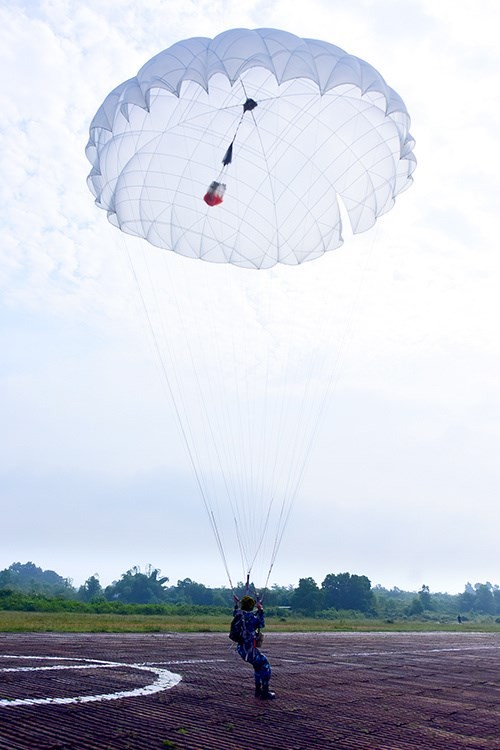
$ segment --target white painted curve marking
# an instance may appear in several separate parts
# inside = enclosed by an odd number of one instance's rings
[[[397,653],[398,656],[415,655],[424,655],[431,653],[455,652],[462,653],[480,651],[500,650],[500,645],[491,645],[468,646],[446,647],[441,647],[414,649],[403,649],[396,651],[392,650],[380,651],[373,651],[353,652],[348,655],[352,656],[393,656]],[[331,655],[335,656],[336,652]]]
[[[144,663],[123,663],[72,657],[20,656],[19,655],[0,655],[0,659],[16,659],[79,662],[78,664],[58,664],[49,666],[17,667],[0,668],[0,672],[18,672],[60,670],[92,669],[105,668],[125,668],[151,672],[156,675],[157,679],[149,685],[135,689],[103,694],[68,697],[42,698],[0,699],[0,707],[9,707],[33,705],[59,705],[75,703],[84,703],[146,696],[172,688],[182,680],[180,675],[163,668]]]

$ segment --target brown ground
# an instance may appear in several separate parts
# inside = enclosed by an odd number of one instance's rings
[[[412,634],[345,634],[268,634],[264,647],[274,668],[273,684],[277,700],[268,703],[254,698],[251,668],[236,656],[226,635],[0,634],[0,750],[152,750],[166,747],[187,750],[500,750],[500,636],[495,634],[442,633]],[[155,664],[182,675],[182,681],[174,687],[152,695],[84,703],[16,705],[5,699],[70,697],[112,693],[148,685],[156,680],[156,675],[127,666],[139,663]],[[43,670],[39,667],[86,664],[69,658],[122,662],[124,667]],[[13,659],[17,656],[52,656],[58,659]],[[19,670],[32,666],[38,670]]]

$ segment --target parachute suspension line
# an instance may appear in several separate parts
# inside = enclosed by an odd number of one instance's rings
[[[283,371],[278,377],[278,392],[281,396],[274,405],[275,399],[270,399],[272,354],[271,345],[275,343],[273,336],[274,326],[269,329],[267,323],[272,321],[275,301],[275,269],[270,269],[258,279],[265,283],[260,291],[259,310],[264,312],[263,319],[260,323],[262,332],[265,334],[263,352],[263,398],[259,398],[258,406],[248,427],[251,431],[249,438],[250,443],[255,448],[249,463],[253,493],[246,504],[249,510],[248,527],[255,531],[251,546],[253,554],[247,570],[251,572],[265,542],[272,540],[268,532],[271,527],[275,528],[275,520],[271,523],[275,501],[276,487],[279,483],[276,470],[280,456],[283,452],[281,434],[286,401],[282,386],[286,381]],[[279,419],[274,419],[273,412],[279,412]],[[287,349],[287,362],[291,350]],[[267,550],[265,556],[267,560]]]
[[[266,536],[272,509],[274,502],[274,486],[270,486],[266,487],[265,479],[268,474],[269,457],[272,452],[272,428],[274,421],[273,419],[269,425],[269,420],[264,417],[271,412],[272,399],[270,399],[271,371],[271,339],[269,334],[266,337],[267,348],[266,355],[266,367],[264,389],[263,419],[262,432],[260,464],[261,468],[260,483],[260,505],[264,509],[267,502],[267,512],[258,546],[258,552],[262,547],[263,543]],[[275,275],[272,268],[269,278],[269,285],[267,289],[266,310],[266,320],[270,321],[274,312],[275,288]],[[257,556],[257,553],[254,558],[254,563]],[[278,451],[274,451],[276,455]]]
[[[248,455],[252,441],[247,433],[249,426],[242,416],[241,405],[244,401],[248,403],[249,398],[248,389],[248,384],[244,378],[245,393],[242,395],[241,372],[237,368],[238,356],[236,347],[234,326],[230,326],[231,331],[233,378],[235,393],[235,408],[232,415],[233,419],[226,415],[226,421],[228,426],[232,423],[232,438],[230,442],[234,449],[232,461],[234,466],[244,467],[249,465]],[[233,515],[242,568],[247,574],[251,568],[249,561],[249,551],[251,547],[251,541],[248,536],[251,525],[247,516],[249,510],[252,506],[251,499],[251,490],[252,478],[248,472],[240,470],[237,474],[239,487],[234,487],[234,506]],[[228,457],[228,461],[232,460]]]
[[[266,583],[266,587],[268,582],[281,542],[294,500],[299,488],[303,469],[299,473],[298,477],[292,483],[292,467],[300,463],[300,435],[296,425],[294,433],[292,453],[294,457],[290,464],[286,488],[283,494],[281,506],[276,532],[270,566]],[[257,133],[261,144],[261,151],[267,167],[267,177],[272,195],[274,196],[274,185],[272,179],[273,171],[269,163],[268,157],[258,129]],[[279,440],[284,428],[284,420],[286,408],[284,396],[283,395],[278,410],[279,417],[277,422],[278,426],[277,435]],[[291,348],[289,340],[282,378],[283,383],[287,381],[291,365]],[[301,408],[301,412],[305,411],[306,395],[309,390],[314,369],[311,365],[309,377],[306,382]],[[279,230],[279,225],[276,213],[276,203],[274,199],[276,242],[278,258],[280,241]],[[277,483],[277,469],[279,457],[278,452],[275,452],[273,474]],[[306,459],[310,452],[310,447],[306,452],[306,458],[301,462],[305,468]]]
[[[273,213],[276,242],[276,259],[278,263],[280,260],[280,243],[279,224],[277,210],[277,203],[274,183],[271,178],[271,171],[266,151],[259,128],[257,127],[257,123],[254,116],[252,114],[255,123],[257,136],[260,144],[262,156],[266,166],[267,179],[270,189],[273,209]],[[261,267],[268,255],[269,255],[269,250],[262,255]]]
[[[210,506],[208,493],[204,485],[202,475],[195,460],[195,444],[191,435],[191,440],[181,417],[179,402],[174,393],[174,389],[167,369],[164,356],[145,298],[138,274],[133,262],[128,244],[123,237],[130,269],[138,291],[143,311],[147,322],[163,381],[167,388],[177,421],[189,459],[209,520],[231,589],[234,589],[221,537],[213,511]],[[151,271],[143,249],[142,256],[145,262],[150,282],[150,287],[153,292],[159,309],[155,286],[152,281]],[[165,343],[168,339],[165,333],[162,317],[160,315]],[[178,308],[178,301],[175,297],[176,304]],[[182,321],[182,316],[178,316]]]
[[[209,514],[211,524],[217,544],[226,572],[230,586],[232,591],[234,591],[234,585],[233,585],[224,549],[218,529],[215,517],[213,511],[210,511]]]
[[[295,431],[291,445],[293,459],[289,465],[289,470],[281,508],[277,533],[275,540],[275,545],[271,560],[271,570],[273,565],[297,494],[301,483],[303,473],[310,454],[316,431],[314,425],[315,421],[319,424],[324,408],[324,402],[319,410],[309,409],[309,395],[313,387],[313,376],[316,371],[323,372],[324,368],[318,365],[318,360],[327,358],[325,353],[321,358],[321,350],[319,346],[317,350],[308,360],[309,366],[305,377],[297,424],[303,424],[305,428],[301,432]],[[316,128],[314,141],[308,141],[313,152],[317,149],[318,131]],[[312,169],[309,175],[309,185],[315,179]],[[291,352],[289,348],[287,362],[287,368],[289,367]],[[308,105],[307,100],[301,110],[306,111]],[[292,474],[295,467],[299,467],[294,476]]]
[[[310,427],[301,434],[307,438],[300,450],[297,432],[293,441],[293,459],[290,464],[286,489],[283,495],[266,584],[267,585],[287,527],[305,471],[326,407],[327,402],[336,385],[352,330],[355,309],[359,301],[371,251],[373,247],[375,238],[373,235],[370,245],[370,253],[366,254],[363,271],[346,317],[344,328],[337,351],[336,358],[331,369],[327,387],[320,402],[317,412],[308,419]],[[307,395],[311,388],[312,377],[316,366],[315,362],[311,359],[309,376],[306,380],[302,402],[301,411],[305,413],[307,402]],[[288,371],[290,359],[289,349],[285,370]],[[281,422],[283,414],[283,405],[282,403],[279,431],[282,429]],[[292,479],[292,467],[299,467]],[[274,462],[276,470],[278,458],[276,453]],[[268,164],[268,175],[272,174]],[[319,371],[325,370],[320,367]]]
[[[260,463],[262,467],[260,485],[260,505],[264,507],[264,494],[266,490],[271,493],[271,500],[267,507],[265,522],[262,528],[258,542],[254,548],[255,552],[248,570],[251,571],[265,540],[274,501],[274,491],[272,486],[265,488],[264,478],[265,474],[266,452],[267,443],[270,437],[267,432],[267,420],[264,420],[261,444],[262,452]],[[256,128],[257,137],[260,143],[262,156],[266,165],[267,179],[270,187],[273,205],[275,232],[275,242],[277,249],[277,257],[279,261],[279,246],[280,242],[279,225],[276,207],[276,198],[274,190],[274,184],[271,177],[272,173],[263,141],[255,118],[252,114]],[[269,408],[270,365],[269,338],[266,360],[265,393],[264,398],[264,413],[268,413]],[[279,425],[282,425],[285,411],[285,400],[283,394],[279,409]],[[248,103],[254,104],[246,110],[244,106],[244,111],[251,111],[256,105],[253,100],[248,98],[243,81],[241,83]],[[277,449],[274,453],[274,463],[272,475],[275,476],[279,455]],[[272,288],[267,297],[268,317],[269,319],[269,309],[272,305],[273,296]],[[276,554],[274,552],[266,582],[267,585]],[[274,273],[271,268],[271,287],[274,280]],[[251,503],[250,507],[256,512],[255,503]],[[282,431],[278,428],[277,433],[278,437]],[[238,128],[241,124],[243,118],[242,114]],[[276,422],[272,419],[271,426]],[[279,534],[279,525],[277,532]],[[289,355],[288,349],[287,360]]]
[[[233,158],[233,150],[239,129],[243,121],[246,112],[252,112],[252,117],[256,126],[253,110],[258,104],[248,96],[243,81],[239,79],[245,96],[245,101],[242,112],[231,142],[228,147],[222,160],[222,168],[217,180],[210,187],[205,199],[208,205],[216,205],[221,202],[225,189],[223,181],[223,176]],[[245,475],[247,489],[246,494],[247,500],[243,507],[248,508],[248,513],[250,517],[246,527],[253,527],[255,523],[256,508],[255,497],[250,494],[249,482],[255,488],[257,479],[253,477],[254,462],[250,461],[250,472],[252,476],[248,476],[248,471]],[[235,510],[230,499],[233,510],[233,516],[238,543],[242,560],[246,560],[246,570],[251,570],[258,554],[255,553],[251,561],[246,553],[242,540],[239,523],[237,519],[240,515]],[[264,525],[260,534],[260,539],[253,544],[253,549],[260,551],[266,534],[272,505],[273,500],[268,507]],[[261,474],[261,505],[263,504],[264,484],[264,470]],[[267,438],[264,434],[261,442],[263,454],[265,455]],[[268,401],[269,376],[266,378],[266,405]],[[278,243],[278,223],[275,209],[275,229]],[[237,375],[236,380],[236,388],[239,389],[239,379]],[[244,442],[240,442],[240,450],[244,451]],[[263,154],[265,150],[259,134]],[[253,444],[249,434],[249,447]],[[258,465],[264,465],[262,459]],[[269,355],[267,359],[269,369]],[[250,547],[248,540],[246,547]],[[240,401],[238,398],[238,410]]]
[[[214,451],[218,467],[220,471],[234,521],[238,545],[242,550],[242,540],[237,518],[239,514],[233,499],[237,496],[237,488],[229,486],[230,482],[221,453],[221,448],[214,432],[213,418],[211,418],[207,404],[207,396],[200,378],[199,370],[192,346],[190,333],[185,326],[184,319],[179,308],[177,297],[174,298],[178,310],[180,323],[184,333],[184,340],[187,345],[190,360],[191,370],[194,374],[198,393],[201,400],[202,411],[208,430],[211,445]],[[220,432],[226,435],[229,431],[229,419],[226,412],[225,421]],[[213,345],[212,350],[217,355],[219,366],[221,372],[222,364],[217,347]],[[206,493],[210,507],[211,518],[216,519],[209,499],[210,493]],[[212,343],[216,340],[217,332],[212,329]],[[221,410],[218,414],[226,411],[223,403]],[[164,263],[168,273],[168,262]],[[226,456],[226,462],[230,462],[230,458]],[[213,384],[209,383],[213,391]],[[173,287],[173,281],[170,286]]]
[[[285,141],[291,136],[291,131],[294,126],[294,121],[298,119],[298,115],[302,115],[310,110],[311,104],[310,98],[306,97],[304,102],[300,109],[295,113],[294,118],[288,122],[287,126],[280,134],[281,139]],[[300,196],[300,204],[302,208],[306,210],[306,217],[308,217],[312,212],[308,197],[311,191],[304,191]],[[296,210],[296,205],[294,202],[290,207],[288,214],[282,214],[280,219],[282,223],[286,223]],[[310,163],[310,156],[316,152],[312,145],[311,139],[309,139],[309,149],[306,161]],[[293,176],[293,181],[303,172],[304,167],[299,163]],[[268,163],[267,156],[263,151],[264,158],[266,162],[267,170],[269,177],[273,172]],[[281,103],[282,95],[276,101],[276,105],[279,110]],[[276,205],[274,189],[270,183],[271,190],[273,195],[273,199]],[[317,134],[316,132],[315,145],[317,148]],[[278,237],[278,223],[275,219]],[[311,179],[309,186],[314,185]],[[326,250],[324,246],[324,239],[323,242],[323,249]],[[278,245],[278,254],[279,252],[279,243]],[[310,168],[312,169],[312,163]]]
[[[238,435],[242,434],[244,423],[239,409],[241,398],[237,398],[237,412],[231,420],[228,404],[224,398],[218,409],[210,415],[207,403],[210,398],[210,392],[215,390],[214,384],[210,382],[210,377],[206,380],[207,390],[201,383],[197,361],[191,345],[191,336],[185,325],[183,316],[179,315],[180,322],[188,348],[192,371],[195,375],[198,394],[201,400],[201,406],[208,428],[209,436],[223,481],[230,510],[232,514],[236,539],[243,570],[249,569],[249,551],[252,547],[251,540],[244,542],[245,532],[251,525],[244,516],[246,509],[251,506],[248,500],[250,496],[247,471],[242,473],[248,487],[237,487],[230,468],[236,466],[245,466],[245,459],[241,453],[244,449],[240,442],[240,457],[235,451],[238,441]],[[211,353],[217,359],[217,373],[223,373],[225,364],[221,358],[221,352],[216,342],[220,334],[213,319],[209,316],[207,321],[211,330],[207,343]],[[233,356],[232,360],[234,367],[237,361],[234,339],[234,327],[230,325],[233,341]],[[208,503],[211,507],[216,498],[216,490],[214,497],[211,492],[206,493]],[[234,380],[237,392],[239,385],[239,375],[235,366],[234,373]],[[219,441],[214,433],[225,435],[226,439]],[[211,509],[212,519],[215,519],[215,512]],[[230,275],[231,269],[226,269],[226,275]],[[236,415],[238,424],[232,424]],[[235,475],[242,477],[241,471]],[[204,343],[198,340],[197,345]],[[224,267],[218,270],[224,271]]]
[[[246,483],[246,489],[241,485],[239,490],[231,480],[232,488],[228,487],[231,476],[230,466],[246,465],[243,454],[238,458],[236,448],[240,447],[240,453],[246,449],[240,438],[245,424],[241,417],[240,408],[242,400],[241,395],[236,399],[236,407],[230,420],[226,398],[221,401],[220,407],[210,415],[207,406],[210,401],[210,392],[211,386],[209,372],[204,372],[204,384],[200,382],[199,369],[193,347],[202,347],[206,344],[210,351],[211,356],[217,358],[217,373],[222,374],[227,363],[222,361],[220,357],[221,352],[216,342],[220,332],[211,316],[205,316],[205,321],[211,330],[211,335],[201,337],[192,344],[192,331],[186,327],[184,317],[179,314],[179,326],[184,334],[183,339],[189,353],[191,364],[191,370],[195,377],[200,405],[199,413],[205,416],[207,436],[216,456],[216,463],[220,469],[233,517],[234,526],[244,570],[250,568],[249,550],[255,548],[251,540],[242,541],[242,532],[250,528],[251,524],[244,516],[253,505],[249,502],[250,492],[248,472],[237,472],[236,476],[243,477]],[[229,329],[233,335],[233,357],[228,360],[234,365],[234,379],[237,393],[240,386],[240,374],[236,367],[237,359],[235,347],[234,326],[229,325]],[[211,519],[215,518],[211,502],[216,499],[211,492],[206,490],[205,496],[212,512]],[[225,435],[226,439],[219,441],[215,438],[214,430],[217,435]],[[239,417],[237,426],[230,424],[235,417]],[[172,301],[178,304],[178,295],[172,295]],[[165,255],[165,265],[167,273],[170,267]],[[230,274],[233,269],[227,267],[226,274]],[[224,267],[218,267],[219,272],[224,271]],[[233,459],[228,453],[234,452]],[[172,282],[169,287],[175,287]]]
[[[127,247],[129,261],[140,292],[143,306],[146,312],[150,329],[153,335],[155,346],[161,366],[161,371],[166,382],[188,453],[203,500],[220,554],[224,564],[229,581],[232,585],[224,547],[214,511],[210,499],[211,493],[206,486],[207,478],[203,472],[196,441],[192,433],[189,418],[186,423],[182,420],[181,409],[182,404],[185,417],[189,414],[180,390],[178,399],[175,397],[172,381],[168,376],[164,356],[162,351],[141,290],[140,283],[132,263],[131,257]],[[201,387],[199,373],[191,344],[191,336],[185,325],[185,320],[180,308],[178,296],[174,294],[171,298],[177,308],[178,320],[185,333],[184,340],[187,345],[193,373],[198,387],[197,392],[201,400],[201,410],[208,428],[210,440],[223,481],[230,505],[234,514],[234,507],[231,500],[231,493],[228,486],[228,479],[221,460],[218,444],[213,431],[213,426],[208,413],[205,389]],[[143,252],[143,256],[149,278],[149,285],[155,296],[157,309],[161,309],[156,288],[148,261],[149,255]],[[170,339],[165,331],[164,318],[160,314],[160,319],[166,348],[170,350],[170,363],[176,376],[175,359],[172,350],[168,343]],[[164,265],[171,282],[170,287],[175,288],[176,284],[172,282],[169,265],[165,257]],[[176,378],[178,389],[181,382]]]
[[[325,407],[327,399],[325,395],[315,419],[308,419],[313,423],[309,429],[302,432],[302,437],[309,435],[309,439],[304,441],[299,439],[298,429],[291,435],[293,460],[289,469],[285,492],[283,494],[269,570],[266,582],[267,586],[283,537],[302,479],[304,472]],[[286,408],[284,397],[279,403],[278,408],[279,420],[271,420],[271,425],[278,424],[277,435],[281,435],[284,429],[284,419]],[[300,412],[303,416],[306,409],[307,395],[311,388],[312,376],[315,368],[312,360],[310,365],[309,377],[306,381]],[[258,138],[261,142],[261,149],[267,168],[267,178],[271,187],[271,191],[274,196],[272,177],[273,172],[270,166],[267,154],[257,129]],[[289,345],[287,352],[282,380],[286,383],[285,373],[290,372],[291,362],[291,349]],[[266,523],[257,548],[260,551],[267,527],[271,508],[270,504],[266,517]],[[273,474],[277,483],[277,471],[279,455],[275,450]],[[279,223],[275,220],[277,245],[279,250]],[[269,377],[266,376],[266,412],[267,410],[267,390],[269,386]],[[265,445],[267,438],[263,435],[262,446],[265,455]],[[251,571],[257,555],[255,555],[249,568]],[[299,443],[304,443],[301,450]]]
[[[293,456],[286,484],[286,489],[283,495],[269,567],[264,588],[267,589],[270,578],[302,479],[327,399],[325,395],[321,409],[317,416],[305,450],[301,461],[299,446],[299,436],[297,432],[290,436]],[[230,491],[228,486],[226,474],[223,468],[217,442],[214,437],[213,426],[207,415],[208,427],[226,489],[232,509],[237,539],[244,568],[249,576],[262,547],[268,526],[274,499],[273,493],[265,515],[265,523],[257,545],[252,547],[257,550],[251,559],[247,556],[243,545],[239,517],[239,512],[233,505]],[[232,589],[234,588],[232,582],[221,536],[218,529],[216,516],[211,506],[210,493],[203,487],[202,496],[225,569]],[[283,429],[283,419],[286,409],[285,399],[277,401],[280,418],[277,422],[280,426],[277,434],[280,435]],[[303,413],[306,408],[306,396],[310,388],[311,375],[314,371],[313,360],[311,360],[309,377],[306,381],[301,409]],[[265,384],[265,398],[264,413],[268,410],[268,398],[270,358],[268,351]],[[196,380],[199,386],[199,375],[190,343],[190,336],[184,336],[187,342]],[[182,432],[189,444],[189,450],[191,462],[196,462],[194,454],[194,446],[189,439],[186,426],[182,425]],[[290,345],[290,339],[284,366],[285,374],[289,371],[293,362]],[[266,453],[267,434],[266,429],[267,423],[264,419],[263,425],[264,429],[261,442],[263,453]],[[267,167],[267,179],[272,183],[272,173],[263,144],[262,149]],[[243,506],[250,509],[250,513],[255,511],[256,505],[251,497],[248,503],[248,488],[247,491],[247,502],[243,501]],[[202,399],[203,410],[206,415],[206,394],[204,388],[199,388],[199,393]],[[276,470],[279,459],[279,453],[274,451],[274,467]],[[199,486],[204,481],[195,468],[195,475]],[[293,477],[293,467],[299,467],[298,475]],[[273,301],[273,293],[267,298],[270,306]],[[254,483],[254,479],[245,474],[247,485],[249,480]],[[263,498],[262,488],[264,483],[262,474],[261,497],[261,502]],[[256,463],[250,462],[252,474]],[[257,466],[263,465],[263,461],[257,461]],[[167,369],[162,361],[162,371]],[[309,430],[304,430],[303,435],[307,435]],[[236,375],[236,385],[240,380]],[[276,220],[276,233],[279,226]],[[276,424],[272,419],[270,425]],[[271,278],[275,277],[271,270]],[[244,447],[240,442],[240,450]],[[243,118],[240,118],[239,128]],[[259,139],[261,134],[257,131]],[[177,302],[175,294],[173,299]],[[273,455],[271,450],[268,455]],[[252,444],[251,438],[248,444]],[[180,320],[184,322],[181,315]]]
[[[323,392],[320,408],[314,422],[303,458],[288,507],[285,513],[285,503],[282,504],[278,528],[271,557],[271,561],[265,587],[266,588],[283,539],[284,533],[290,517],[303,477],[308,460],[328,401],[338,384],[338,377],[343,365],[354,325],[355,312],[364,287],[368,265],[373,253],[378,227],[371,238],[368,251],[365,255],[360,277],[350,307],[335,359],[327,383],[327,387]]]
[[[201,476],[196,463],[193,450],[186,430],[183,423],[178,405],[159,342],[135,267],[127,244],[125,242],[131,272],[137,287],[142,306],[153,342],[154,348],[163,378],[163,382],[166,386],[173,406],[175,415],[199,490],[203,500],[226,573],[231,589],[234,589],[223,545],[216,520],[208,499]]]
[[[292,459],[288,473],[285,490],[283,494],[270,565],[266,581],[266,588],[268,583],[301,483],[308,460],[326,407],[326,403],[336,377],[340,368],[340,362],[349,327],[350,316],[349,316],[337,360],[334,364],[327,391],[321,401],[316,414],[312,414],[308,417],[306,412],[307,396],[312,387],[312,377],[315,371],[314,361],[310,360],[309,376],[306,380],[300,409],[301,417],[298,422],[302,420],[311,422],[309,428],[302,431],[300,436],[297,429],[292,437]],[[267,167],[267,174],[273,192],[273,187],[271,179],[272,173],[264,147],[262,145],[262,151]],[[280,411],[278,434],[282,432],[285,405],[283,400]],[[291,351],[289,347],[286,359],[285,372],[289,374]],[[276,452],[274,462],[274,473],[276,473],[278,459],[279,457]],[[276,231],[278,234],[278,225],[276,221]]]
[[[250,574],[261,549],[265,539],[270,517],[274,499],[274,497],[268,507],[265,521],[260,538],[259,542],[252,559],[250,564],[248,568],[248,574]]]
[[[285,395],[281,388],[281,397],[278,401],[277,407],[275,411],[277,418],[271,420],[271,425],[276,425],[274,434],[269,437],[278,447],[272,451],[274,455],[271,474],[273,480],[270,488],[272,500],[268,507],[268,517],[262,533],[262,542],[266,534],[268,523],[280,479],[278,475],[278,465],[280,461],[280,450],[283,451],[282,445],[284,440],[281,435],[285,434],[288,439],[291,425],[284,424],[287,410]],[[289,488],[285,487],[282,497],[277,521],[275,527],[275,538],[273,544],[269,570],[267,575],[265,587],[266,589],[277,554],[277,538],[282,532],[284,512],[290,498]],[[279,379],[279,383],[287,383],[291,367],[291,344],[292,340],[291,331],[293,327],[289,325],[288,332],[288,340],[285,340],[285,355],[283,359]],[[266,397],[265,410],[268,411],[267,393],[269,386],[269,365],[270,357],[268,352],[268,363],[266,379]],[[298,428],[295,424],[295,442],[296,444]],[[291,467],[289,470],[288,485],[290,480]],[[273,301],[273,295],[270,295],[270,300]]]
[[[233,354],[231,358],[233,383],[228,381],[226,385],[230,387],[234,385],[236,396],[236,402],[235,409],[230,410],[227,400],[223,399],[214,417],[217,421],[218,434],[227,436],[221,442],[228,473],[233,476],[231,492],[226,484],[229,503],[232,514],[239,551],[243,570],[247,570],[249,563],[249,549],[251,545],[247,534],[249,526],[246,514],[249,504],[248,499],[250,495],[248,472],[236,472],[229,467],[245,466],[245,446],[242,437],[244,433],[245,422],[242,417],[241,410],[240,380],[242,376],[237,367],[238,355],[236,350],[234,321],[229,317],[229,325]],[[214,322],[211,318],[208,322],[211,328],[210,351],[216,357],[218,365],[217,372],[223,374],[226,363],[221,358],[221,351],[217,344],[220,334]],[[231,269],[226,269],[227,283],[225,288],[230,289]],[[220,462],[221,471],[224,472],[224,468]]]
[[[241,565],[243,570],[246,570],[246,559],[245,550],[243,546],[239,530],[238,523],[236,518],[234,518],[235,530],[236,538],[237,538],[240,557]]]
[[[233,318],[229,317],[233,356],[229,360],[232,364],[236,399],[234,408],[231,413],[231,419],[226,415],[225,435],[231,431],[227,428],[231,427],[233,432],[231,441],[223,441],[223,445],[234,448],[234,465],[247,468],[238,472],[241,482],[239,492],[235,487],[234,494],[233,516],[243,570],[247,573],[252,570],[256,559],[265,539],[271,512],[269,503],[263,504],[265,470],[263,457],[266,453],[267,420],[261,418],[262,403],[260,397],[250,420],[242,418],[241,408],[244,403],[250,404],[254,391],[248,376],[252,371],[238,366],[241,356],[235,342],[248,341],[252,336],[252,331],[246,329],[249,319],[245,316],[244,320],[245,330],[235,329]],[[263,413],[267,413],[269,370],[270,353],[263,361],[267,364],[265,401]],[[273,300],[273,294],[267,294],[267,308]],[[259,276],[259,282],[267,281],[267,277]],[[222,403],[222,409],[226,412],[226,399]],[[213,352],[220,354],[218,347],[214,345]],[[224,364],[219,359],[219,372]],[[241,288],[237,286],[236,291],[241,295]],[[258,312],[262,310],[260,298]]]

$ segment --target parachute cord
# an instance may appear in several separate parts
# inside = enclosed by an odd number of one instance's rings
[[[265,581],[263,592],[260,598],[260,601],[263,602],[265,593],[267,591],[271,574],[272,571],[274,566],[274,562],[271,562]]]
[[[229,487],[229,478],[224,467],[220,449],[214,433],[214,426],[210,418],[204,389],[201,384],[197,365],[190,342],[190,337],[187,330],[183,327],[192,369],[197,385],[198,392],[201,398],[201,412],[205,417],[207,423],[210,440],[221,475],[229,504],[233,517],[236,537],[244,569],[248,568],[248,556],[245,552],[240,527],[241,520],[238,505],[235,501],[237,490]],[[209,492],[205,494],[206,500],[205,504],[214,533],[221,557],[224,561],[225,557],[224,545],[215,520],[215,515],[213,511],[213,500]],[[149,272],[152,288],[154,292],[154,283]],[[179,321],[183,324],[181,315]]]
[[[226,557],[214,514],[211,510],[209,514],[210,518],[212,527],[217,543],[223,564],[225,568],[229,583],[232,590],[234,589]]]
[[[365,281],[369,261],[372,256],[376,238],[376,228],[364,260],[359,281],[351,305],[333,366],[330,375],[327,387],[324,392],[321,401],[321,405],[317,415],[301,462],[298,476],[285,513],[285,498],[283,501],[272,552],[270,565],[265,585],[266,589],[281,545],[284,534],[290,518],[303,477],[307,463],[317,435],[327,402],[337,386],[339,374],[342,368],[354,324],[355,311],[359,301]]]
[[[276,238],[277,261],[279,262],[280,258],[280,240],[278,216],[276,206],[277,204],[274,185],[271,178],[271,174],[268,156],[265,151],[264,145],[259,128],[257,127],[257,123],[252,112],[253,119],[256,126],[256,130],[267,171],[267,177],[272,198]],[[267,252],[265,256],[266,258],[269,253]]]
[[[155,351],[160,365],[161,371],[173,405],[177,422],[181,432],[195,478],[207,512],[226,573],[232,590],[234,589],[230,574],[219,531],[214,514],[211,508],[198,470],[196,464],[187,433],[183,425],[179,409],[169,377],[168,372],[149,312],[135,268],[133,264],[128,246],[125,242],[130,268],[138,290],[142,305],[149,328],[154,345]]]
[[[363,275],[342,335],[338,354],[330,375],[327,379],[327,387],[321,399],[319,413],[311,415],[309,428],[301,432],[305,436],[304,444],[308,447],[300,460],[294,461],[288,472],[288,484],[281,504],[270,564],[264,588],[266,590],[303,477],[305,470],[326,406],[331,390],[335,387],[346,347],[346,342],[352,329],[352,321],[354,309],[358,301],[364,279]],[[196,445],[192,445],[193,436],[189,434],[181,419],[181,412],[174,394],[174,387],[170,379],[165,361],[142,290],[140,283],[127,246],[127,252],[133,276],[137,285],[164,380],[170,394],[175,413],[194,473],[227,575],[232,591],[234,589],[215,515],[211,507],[209,494],[205,486],[207,479],[197,466]],[[267,510],[265,525],[258,546],[260,551],[271,511],[270,505]],[[242,540],[239,532],[240,528],[233,509],[233,513],[240,550],[242,552]],[[301,451],[297,435],[294,441],[293,452],[297,460]],[[267,390],[269,386],[269,361],[266,377],[266,412],[267,410]],[[271,172],[266,153],[264,158],[268,168],[268,179],[271,184]],[[215,444],[215,449],[219,466],[222,469],[220,452]],[[246,570],[251,571],[257,556],[257,552]],[[284,401],[278,411],[281,415],[280,422],[284,411]],[[215,443],[211,424],[209,426],[212,442]],[[286,371],[290,362],[290,352],[288,350]],[[302,411],[304,412],[306,395],[304,391]],[[278,244],[278,226],[276,222],[276,243]],[[236,130],[235,137],[243,118],[242,114]],[[274,467],[276,471],[278,458],[275,454]],[[222,470],[227,491],[226,474]],[[267,439],[272,439],[272,435],[264,438],[264,445]],[[271,505],[274,501],[274,493],[270,492],[272,498]],[[260,133],[257,127],[257,135],[260,140]],[[368,263],[366,259],[364,274]],[[307,390],[311,389],[308,383]],[[261,139],[262,152],[263,144]]]
[[[212,422],[209,417],[205,395],[201,384],[198,370],[189,340],[189,336],[187,330],[185,338],[188,345],[188,350],[191,362],[191,366],[196,380],[198,391],[201,397],[202,408],[207,422],[209,434],[223,482],[235,525],[235,530],[240,551],[243,551],[242,539],[237,519],[238,513],[231,492],[229,485],[229,479],[223,465],[220,449],[214,433],[214,428]],[[215,518],[210,502],[208,502],[210,510],[210,514]],[[223,554],[222,549],[222,542],[220,541],[221,554]]]
[[[248,573],[250,574],[253,567],[264,542],[267,530],[272,508],[274,501],[273,497],[268,507],[265,521],[264,525],[257,548],[251,562]]]
[[[237,520],[235,516],[233,516],[235,527],[236,537],[237,539],[240,556],[243,571],[247,568],[246,561],[247,563],[245,551],[243,545],[242,539],[240,534]]]

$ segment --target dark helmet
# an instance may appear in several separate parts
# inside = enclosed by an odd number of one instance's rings
[[[256,603],[254,599],[250,596],[244,596],[241,600],[241,609],[245,611],[251,612],[255,606]]]

